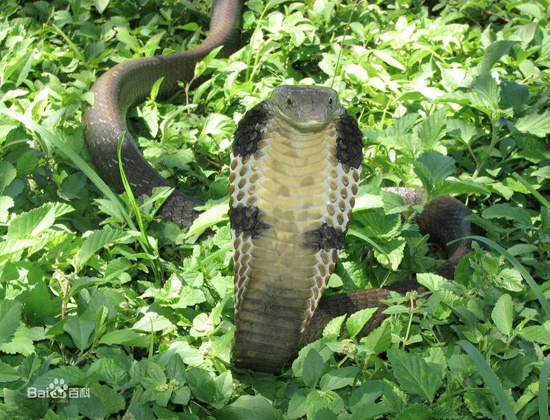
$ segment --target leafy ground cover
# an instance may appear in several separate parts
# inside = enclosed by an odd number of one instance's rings
[[[163,104],[152,98],[129,115],[130,126],[147,158],[174,186],[206,202],[203,214],[187,232],[152,217],[168,191],[158,191],[152,199],[113,195],[91,168],[80,121],[83,107],[94,100],[89,90],[98,75],[116,63],[133,58],[190,49],[200,43],[208,26],[210,3],[166,0],[91,0],[22,2],[7,0],[0,5],[0,341],[1,418],[76,418],[81,417],[266,419],[467,418],[548,418],[548,378],[550,371],[550,205],[548,198],[550,171],[550,30],[548,1],[402,1],[374,3],[324,0],[301,2],[248,0],[242,22],[244,48],[225,61],[210,55],[197,69],[197,76],[212,76],[195,90],[182,85],[182,93]],[[364,339],[356,337],[371,311],[331,322],[323,339],[306,347],[281,377],[233,369],[230,358],[233,333],[232,259],[227,211],[229,147],[236,124],[244,113],[282,83],[333,85],[365,134],[365,159],[357,207],[340,261],[327,289],[328,293],[385,285],[409,278],[413,272],[432,293],[394,298],[387,311],[392,317]],[[475,211],[470,220],[486,232],[486,250],[478,246],[460,263],[453,282],[428,273],[446,257],[432,248],[414,225],[400,221],[401,205],[379,188],[394,185],[426,187],[429,196],[454,194]]]

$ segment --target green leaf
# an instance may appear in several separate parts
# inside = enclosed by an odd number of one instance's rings
[[[400,70],[404,72],[406,71],[406,69],[404,65],[399,62],[397,58],[395,56],[397,55],[393,53],[393,52],[385,50],[373,50],[372,53],[374,55],[383,61],[387,64]]]
[[[135,341],[141,337],[140,333],[130,330],[114,330],[116,331],[111,331],[103,335],[99,341],[100,343],[109,345],[116,344],[129,344]]]
[[[537,326],[529,326],[522,329],[519,333],[522,337],[529,341],[534,342],[545,345],[550,345],[550,321],[546,321],[543,325]]]
[[[6,343],[11,341],[16,331],[21,320],[21,307],[18,301],[3,299],[0,303],[0,344]]]
[[[292,420],[297,419],[306,415],[307,409],[306,401],[307,395],[299,392],[295,392],[290,399],[287,414],[287,419]]]
[[[48,288],[43,280],[39,280],[28,294],[26,300],[25,309],[24,309],[26,317],[36,323],[44,323],[46,317],[48,317],[52,312],[53,308],[51,295]]]
[[[346,322],[346,328],[352,339],[354,339],[361,331],[366,324],[371,318],[378,308],[365,308],[367,309],[360,310],[350,315]]]
[[[479,129],[469,124],[463,120],[457,119],[447,119],[447,131],[449,135],[457,136],[460,140],[469,145],[473,139],[474,140],[479,137]]]
[[[521,274],[515,269],[505,268],[500,271],[497,278],[495,279],[495,283],[497,286],[513,292],[518,292],[522,291],[524,287]]]
[[[344,315],[331,319],[324,328],[323,333],[323,337],[335,339],[340,335],[342,328],[343,323],[347,315],[348,314],[344,314]]]
[[[194,221],[185,237],[190,239],[190,237],[202,232],[208,228],[218,223],[228,220],[228,215],[229,207],[228,203],[224,203],[212,207],[200,214],[198,218]]]
[[[151,93],[150,98],[151,101],[155,101],[157,97],[161,86],[164,79],[164,77],[160,77],[153,85],[151,89]]]
[[[27,150],[18,158],[16,166],[17,174],[19,176],[24,176],[29,174],[36,168],[38,161],[36,154],[36,151],[32,150]]]
[[[2,162],[0,165],[0,195],[5,191],[6,187],[10,185],[15,178],[16,178],[17,172],[15,168],[11,163],[7,162]]]
[[[20,374],[11,366],[5,363],[1,362],[0,363],[0,383],[5,383],[14,382],[22,378]]]
[[[385,322],[382,325],[375,329],[366,337],[361,339],[361,343],[367,348],[371,350],[375,354],[380,354],[384,352],[391,346],[392,340],[391,331],[391,327],[389,323]]]
[[[484,74],[477,78],[473,85],[471,90],[465,95],[472,106],[489,115],[490,116],[499,113],[500,88],[496,81],[491,74]]]
[[[522,276],[529,285],[531,289],[537,298],[544,311],[547,318],[550,318],[550,304],[545,297],[543,292],[540,287],[526,269],[520,264],[518,260],[502,247],[494,242],[484,237],[473,235],[463,239],[472,239],[478,241],[487,245],[498,252],[507,259]]]
[[[433,402],[435,395],[442,383],[443,373],[442,366],[431,363],[427,363],[417,355],[393,348],[388,350],[387,355],[392,367],[393,374],[404,389],[410,392],[419,394],[423,398],[430,402]]]
[[[19,214],[11,223],[8,229],[8,238],[13,239],[18,239],[24,237],[35,237],[53,225],[55,221],[55,208],[47,203],[28,212]]]
[[[94,329],[94,321],[89,320],[85,320],[79,317],[75,316],[76,317],[70,317],[65,323],[63,327],[65,331],[67,331],[71,337],[75,345],[78,349],[83,350],[87,348],[90,336]]]
[[[110,0],[94,0],[94,4],[97,11],[101,14],[105,11],[108,6],[110,2]]]
[[[36,349],[33,343],[33,338],[31,330],[21,323],[17,329],[12,340],[9,343],[5,343],[0,346],[0,351],[9,354],[20,354],[26,357],[28,357],[36,353]]]
[[[115,28],[117,32],[117,37],[121,42],[125,44],[134,52],[139,52],[141,47],[136,37],[131,34],[130,33],[127,27],[123,26],[119,26]]]
[[[343,368],[334,369],[325,374],[321,379],[320,384],[320,388],[324,391],[340,389],[353,384],[354,381],[359,372],[359,368],[353,366],[341,367]]]
[[[517,41],[499,40],[487,47],[485,51],[482,59],[477,68],[478,75],[484,74],[489,72],[492,68],[495,63],[503,56],[508,54],[512,46],[517,43]]]
[[[494,323],[500,331],[504,334],[508,336],[512,333],[513,320],[513,311],[512,300],[511,296],[507,294],[503,294],[497,301],[491,315]]]
[[[519,118],[515,125],[515,128],[522,133],[526,133],[534,135],[538,137],[544,137],[550,133],[550,110],[549,110],[542,114],[530,113],[523,117]]]
[[[306,357],[304,362],[302,375],[302,379],[305,385],[311,388],[314,388],[322,374],[324,367],[324,363],[323,359],[318,352],[314,349],[310,349]]]
[[[87,178],[83,172],[78,172],[73,174],[64,180],[58,193],[60,197],[66,200],[70,200],[78,198],[78,195],[82,190],[85,187]]]
[[[432,152],[424,152],[415,163],[415,172],[419,177],[423,183],[428,189],[432,189],[436,182],[443,180],[455,172],[455,160],[449,156],[445,156]]]
[[[283,418],[275,414],[275,410],[269,402],[265,398],[260,395],[242,395],[234,402],[221,410],[214,412],[213,414],[216,419],[223,420],[255,420],[259,419],[272,420]]]
[[[497,399],[500,407],[507,419],[516,419],[512,405],[510,402],[509,398],[504,391],[496,375],[482,355],[479,352],[471,343],[461,339],[458,343],[463,349],[472,359],[485,381],[485,382]]]
[[[521,227],[525,227],[530,228],[532,225],[531,218],[528,211],[520,207],[513,206],[507,203],[497,204],[487,208],[483,211],[482,216],[487,219],[502,218],[515,221],[519,223]]]
[[[201,369],[193,368],[188,372],[187,378],[192,392],[195,397],[202,402],[209,403],[213,404],[216,399],[216,383],[209,373]]]
[[[180,298],[178,302],[171,307],[176,308],[182,308],[191,307],[206,301],[206,297],[203,291],[195,287],[187,286],[183,286],[181,289]]]
[[[528,87],[524,85],[518,84],[514,82],[503,80],[501,83],[501,93],[502,99],[506,105],[512,107],[516,115],[520,114],[524,105],[528,103],[530,96]]]
[[[121,242],[131,237],[127,232],[120,230],[106,227],[102,230],[94,232],[85,239],[82,245],[80,252],[79,265],[84,266],[88,259],[100,249],[109,244]]]
[[[0,197],[0,223],[6,223],[8,219],[9,215],[9,211],[8,210],[14,206],[14,201],[11,197],[1,196]]]
[[[418,136],[426,149],[431,149],[435,147],[440,139],[446,135],[446,114],[449,108],[445,107],[442,107],[428,116],[427,118],[416,126]]]

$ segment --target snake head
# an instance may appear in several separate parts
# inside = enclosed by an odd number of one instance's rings
[[[275,116],[281,118],[300,131],[313,131],[323,128],[335,119],[339,117],[343,110],[336,91],[330,88],[321,86],[299,86],[281,85],[274,90],[269,101],[270,106]]]

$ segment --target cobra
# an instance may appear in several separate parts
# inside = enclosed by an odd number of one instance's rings
[[[336,91],[325,87],[279,86],[268,99],[248,111],[239,124],[232,147],[230,185],[230,218],[234,251],[235,301],[235,342],[233,361],[236,366],[277,373],[293,357],[301,346],[320,337],[324,326],[333,317],[368,307],[380,307],[365,328],[365,333],[378,326],[385,317],[381,300],[390,298],[390,291],[424,290],[417,282],[412,281],[386,288],[368,289],[322,298],[323,291],[334,268],[350,221],[361,170],[362,156],[362,136],[356,121],[340,103]],[[135,195],[151,194],[153,187],[169,185],[147,162],[134,144],[125,122],[127,110],[145,100],[155,82],[163,76],[158,98],[166,98],[177,92],[179,82],[188,83],[193,79],[195,65],[216,47],[223,46],[226,55],[236,50],[242,4],[241,0],[217,0],[213,7],[209,35],[199,47],[177,54],[132,60],[116,65],[100,77],[93,87],[96,102],[84,112],[85,138],[96,168],[104,180],[117,191],[123,191],[117,160],[118,139],[123,131],[122,164]],[[450,258],[437,272],[451,278],[456,263],[469,251],[469,243],[462,240],[447,247],[447,242],[470,234],[470,224],[465,218],[470,212],[462,203],[452,197],[439,197],[427,205],[422,214],[416,218],[422,232],[430,233],[433,240],[447,248]],[[200,202],[176,190],[162,206],[159,214],[185,228],[197,217],[196,207]],[[423,190],[408,188],[387,189],[402,196],[406,204],[420,204],[423,198]]]

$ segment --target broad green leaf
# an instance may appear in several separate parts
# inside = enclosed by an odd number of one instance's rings
[[[15,168],[11,163],[7,162],[2,162],[0,165],[0,195],[5,191],[6,187],[10,185],[15,178],[16,178],[17,172]]]
[[[19,214],[11,223],[8,229],[8,238],[15,239],[26,237],[35,237],[53,225],[55,221],[55,211],[53,207],[47,204],[27,212]]]
[[[78,195],[82,190],[85,187],[87,178],[83,172],[76,172],[78,173],[71,174],[68,178],[64,180],[58,193],[61,197],[66,200],[70,200],[78,198]]]
[[[287,419],[292,420],[297,419],[306,415],[307,409],[306,402],[307,394],[295,392],[290,399],[287,414]]]
[[[48,288],[43,280],[39,280],[30,291],[27,296],[24,312],[25,312],[25,316],[37,324],[45,323],[45,318],[51,314],[53,309],[52,299]]]
[[[105,11],[110,2],[110,0],[94,0],[94,4],[97,11],[101,14]]]
[[[138,52],[141,48],[139,43],[135,36],[130,33],[127,27],[123,26],[116,27],[117,37],[121,42],[125,44],[134,52]]]
[[[477,78],[469,92],[466,93],[466,97],[472,106],[489,115],[491,115],[499,112],[500,88],[496,81],[491,74],[484,74]]]
[[[9,354],[19,354],[23,356],[28,357],[36,353],[36,349],[33,343],[33,339],[32,334],[29,328],[25,324],[21,323],[15,332],[13,338],[10,342],[2,344],[0,347],[0,351]]]
[[[535,3],[523,3],[525,4],[520,4],[514,5],[514,9],[515,8],[526,14],[531,16],[539,20],[544,20],[545,16],[543,10]]]
[[[302,379],[305,385],[311,388],[314,388],[322,374],[324,366],[324,362],[322,357],[320,355],[315,349],[311,349],[307,354],[304,362],[302,375]]]
[[[154,83],[151,89],[150,99],[151,101],[155,101],[156,100],[161,86],[164,79],[164,77],[161,77]]]
[[[428,116],[427,118],[416,126],[418,136],[422,142],[423,146],[427,149],[432,149],[436,146],[438,141],[446,134],[446,114],[449,108],[445,107],[442,107]]]
[[[353,384],[356,377],[359,372],[359,368],[352,366],[348,366],[332,370],[323,375],[320,382],[320,388],[324,391],[340,389]]]
[[[56,380],[61,381],[62,378],[67,386],[84,386],[86,379],[86,374],[82,369],[76,366],[62,366],[62,367],[51,369],[37,377],[32,385],[34,387],[38,389],[47,389],[47,387]]]
[[[127,330],[114,330],[116,331],[111,331],[107,333],[102,336],[99,342],[101,343],[110,345],[115,344],[128,344],[138,339],[141,335],[135,331]]]
[[[345,314],[334,318],[328,322],[323,331],[323,337],[335,339],[340,335],[342,328],[343,323],[347,315]]]
[[[524,327],[519,333],[522,337],[529,341],[535,342],[541,344],[550,345],[550,321],[546,321],[543,325],[537,326],[532,326]]]
[[[16,331],[21,320],[21,307],[18,301],[4,299],[0,301],[0,345],[11,341]]]
[[[503,294],[497,301],[494,307],[491,315],[492,319],[496,326],[502,333],[506,335],[510,335],[512,331],[513,323],[513,307],[512,300],[511,296],[507,294]]]
[[[0,196],[0,223],[6,223],[8,219],[9,215],[9,211],[8,210],[14,206],[14,202],[12,198],[4,196]]]
[[[504,391],[501,384],[496,375],[482,355],[479,352],[471,343],[461,339],[458,343],[463,349],[472,359],[484,379],[486,384],[497,399],[502,410],[507,419],[516,419],[513,409],[508,396]]]
[[[79,265],[83,266],[89,258],[106,245],[123,241],[131,237],[127,232],[120,230],[106,227],[102,230],[94,232],[85,239],[82,245],[80,252]]]
[[[0,363],[0,383],[7,383],[16,381],[22,378],[20,374],[11,366],[5,363],[1,362]]]
[[[510,291],[517,292],[522,291],[524,287],[523,283],[523,279],[520,273],[516,269],[506,268],[499,272],[498,276],[495,280],[495,284],[499,287],[503,288]]]
[[[393,374],[404,389],[410,392],[419,394],[421,397],[430,402],[434,400],[435,394],[442,384],[443,372],[442,366],[431,363],[427,363],[417,355],[393,348],[388,350],[387,355],[392,367]]]
[[[457,136],[461,140],[467,144],[471,144],[471,142],[479,137],[479,130],[475,127],[462,120],[458,119],[447,119],[447,131],[449,135]]]
[[[361,342],[364,346],[373,351],[374,354],[378,354],[382,353],[388,349],[391,345],[392,340],[391,333],[391,327],[388,322],[384,322],[382,325],[375,329],[367,336],[361,339]]]
[[[74,317],[70,317],[64,325],[64,330],[68,332],[77,348],[81,350],[85,350],[88,346],[89,339],[94,328],[94,321],[85,320],[77,316],[72,316]]]
[[[505,104],[513,108],[515,114],[517,115],[521,113],[523,106],[527,104],[529,100],[530,96],[528,87],[524,85],[518,84],[514,82],[503,80],[501,83],[501,95],[503,100]]]
[[[538,137],[544,137],[550,133],[550,110],[542,114],[530,113],[518,119],[515,126],[518,131],[534,135]]]
[[[487,208],[483,211],[482,216],[487,219],[500,218],[504,218],[508,220],[512,220],[518,222],[521,227],[531,227],[532,225],[531,218],[528,212],[524,209],[520,207],[516,207],[511,205],[507,203],[497,204]]]
[[[438,181],[446,179],[447,177],[455,172],[455,160],[451,157],[432,152],[425,152],[419,157],[417,161],[424,165],[422,171],[414,169],[426,186],[432,186]]]
[[[133,325],[132,328],[133,329],[141,331],[148,333],[156,331],[160,331],[164,329],[171,328],[176,328],[170,321],[170,320],[156,312],[153,311],[149,311]]]
[[[372,53],[374,55],[383,61],[387,64],[400,70],[405,72],[406,70],[405,66],[395,58],[393,53],[388,51],[389,50],[373,50]]]
[[[393,271],[397,271],[398,268],[404,256],[404,252],[406,244],[406,240],[394,240],[384,244],[383,252],[381,254],[378,249],[379,248],[375,248],[375,257],[378,262],[383,265],[390,268]]]
[[[188,238],[202,232],[208,228],[216,224],[228,220],[228,215],[229,207],[228,203],[224,203],[212,207],[200,214],[198,218],[194,221],[189,230],[186,236]]]
[[[274,407],[262,395],[241,395],[238,399],[221,410],[214,412],[213,414],[216,419],[225,420],[258,420],[256,419],[274,420],[281,419],[280,415],[276,415]]]
[[[185,286],[181,288],[180,299],[176,304],[172,305],[173,308],[182,308],[191,307],[206,301],[206,296],[202,290],[194,287],[189,286]]]
[[[366,324],[372,317],[374,313],[379,309],[377,308],[365,308],[367,309],[360,310],[350,315],[346,322],[346,328],[352,339],[354,339],[361,331]]]
[[[24,176],[29,174],[36,168],[38,161],[36,154],[36,151],[32,150],[27,150],[18,158],[16,166],[17,174],[19,176]]]
[[[489,46],[484,52],[482,60],[479,64],[477,68],[477,72],[481,75],[487,73],[491,70],[493,66],[502,56],[507,55],[511,48],[518,41],[499,40]]]

